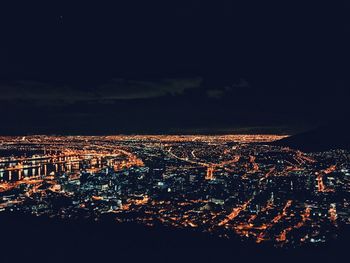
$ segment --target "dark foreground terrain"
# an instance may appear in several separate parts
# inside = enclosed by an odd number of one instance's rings
[[[318,247],[307,247],[292,249],[283,249],[273,248],[266,245],[259,245],[251,244],[237,240],[228,240],[215,238],[201,233],[192,232],[159,227],[147,228],[143,226],[132,224],[117,224],[108,219],[97,222],[85,221],[63,221],[50,219],[43,217],[38,217],[1,214],[0,218],[1,232],[0,244],[1,250],[1,262],[5,263],[26,262],[332,262],[346,257],[350,230],[345,230],[339,235],[337,240]]]

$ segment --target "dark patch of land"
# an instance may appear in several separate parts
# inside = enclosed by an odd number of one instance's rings
[[[292,249],[277,249],[267,245],[256,245],[252,243],[243,242],[237,239],[228,240],[193,231],[161,227],[147,227],[135,224],[119,224],[109,219],[96,222],[85,220],[72,220],[68,221],[38,217],[1,213],[0,217],[1,233],[0,241],[1,253],[1,262],[5,263],[28,262],[161,262],[329,262],[346,255],[349,242],[349,231],[344,230],[337,240],[320,247],[308,247]]]

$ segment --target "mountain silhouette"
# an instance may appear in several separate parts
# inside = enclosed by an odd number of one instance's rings
[[[334,149],[350,149],[350,129],[348,126],[340,127],[340,125],[329,125],[321,127],[315,129],[288,137],[277,141],[273,143],[275,145],[284,146],[308,152],[323,151]]]

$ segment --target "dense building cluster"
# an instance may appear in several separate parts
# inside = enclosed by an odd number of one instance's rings
[[[259,243],[267,242],[277,246],[299,246],[303,244],[321,244],[334,237],[340,227],[350,223],[350,152],[341,149],[307,154],[300,151],[273,145],[271,141],[281,138],[281,136],[269,135],[178,136],[48,136],[0,137],[0,212],[15,212],[62,218],[92,218],[98,220],[106,215],[118,222],[135,222],[150,226],[159,224],[175,228],[189,228],[227,238],[238,237]]]

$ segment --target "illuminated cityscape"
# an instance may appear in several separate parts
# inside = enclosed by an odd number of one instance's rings
[[[232,0],[210,1],[201,0],[171,1],[1,1],[0,86],[0,263],[147,263],[304,263],[349,261],[350,227],[350,74],[345,70],[346,42],[350,32],[350,15],[350,1],[242,1]]]
[[[287,136],[273,135],[188,135],[53,136],[0,137],[0,213],[15,213],[65,219],[91,218],[97,221],[106,217],[113,218],[115,223],[132,222],[149,227],[160,225],[170,228],[191,229],[225,239],[235,238],[260,244],[270,244],[277,247],[299,247],[305,244],[317,246],[335,238],[340,228],[350,223],[350,152],[342,149],[308,153],[281,146],[275,146],[273,142]]]

